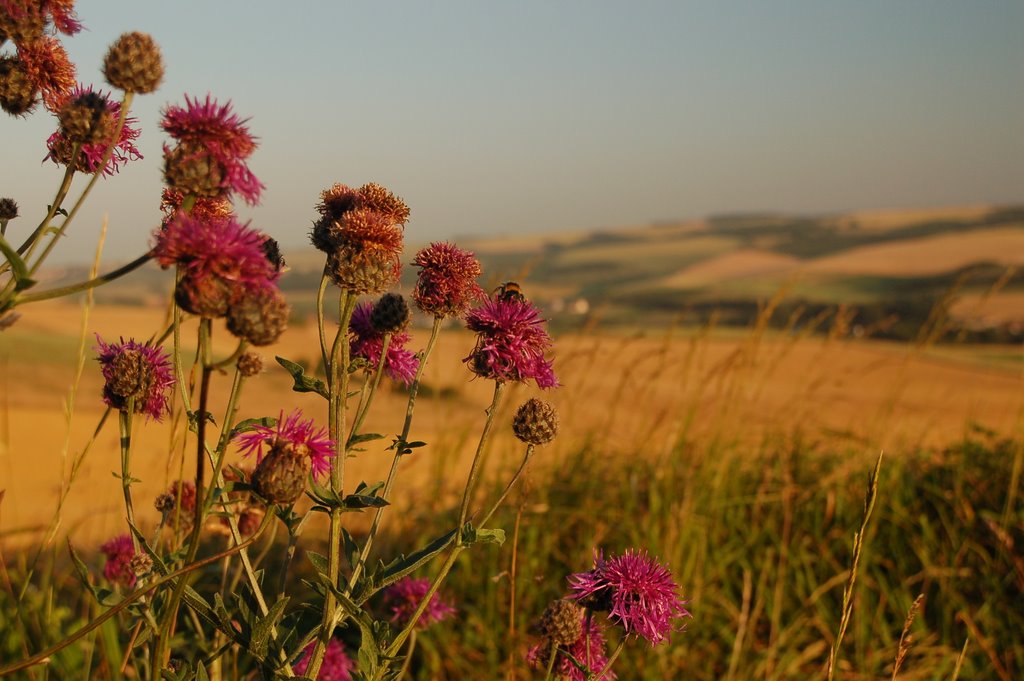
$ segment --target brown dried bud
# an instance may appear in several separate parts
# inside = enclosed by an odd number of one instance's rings
[[[181,144],[166,152],[164,162],[164,179],[166,184],[184,195],[193,195],[204,198],[218,198],[224,194],[222,186],[223,170],[218,162],[203,149],[191,144]]]
[[[306,481],[311,469],[311,461],[310,457],[291,448],[275,446],[266,457],[262,459],[253,472],[252,483],[255,490],[269,503],[288,505],[297,500],[306,488]]]
[[[513,429],[517,438],[529,444],[540,445],[550,442],[557,435],[559,424],[557,413],[551,404],[536,398],[532,398],[518,408],[513,420]]]
[[[265,255],[276,271],[279,272],[285,267],[286,263],[277,240],[269,237],[263,243],[263,250]]]
[[[374,183],[366,183],[358,190],[359,200],[359,207],[371,209],[383,215],[393,224],[405,224],[410,216],[410,210],[408,206],[403,200],[381,185]]]
[[[242,537],[246,537],[250,536],[256,532],[265,515],[265,510],[258,507],[252,506],[241,512],[238,519],[238,528]]]
[[[543,637],[559,646],[569,646],[575,643],[581,637],[583,612],[582,608],[572,601],[565,599],[558,599],[548,605],[543,614],[540,623],[540,631]]]
[[[279,290],[273,286],[250,287],[232,302],[227,314],[227,328],[235,336],[250,341],[253,345],[262,346],[274,343],[287,328],[290,311],[290,307]]]
[[[17,202],[11,198],[0,198],[0,219],[5,221],[17,218],[19,215],[19,208]]]
[[[259,354],[252,352],[246,352],[241,355],[237,361],[237,369],[242,376],[248,378],[258,375],[263,370],[263,361]]]
[[[371,324],[378,333],[396,333],[406,328],[410,320],[410,309],[404,297],[395,293],[387,293],[379,299],[372,309],[370,319]]]
[[[10,10],[0,13],[0,44],[1,46],[7,37],[17,44],[23,44],[35,41],[44,35],[46,28],[46,18],[43,12],[34,9],[26,11],[27,7],[17,12]]]
[[[398,279],[399,271],[394,259],[388,252],[358,254],[352,249],[344,247],[328,255],[327,266],[328,273],[335,285],[359,295],[380,293],[391,287]]]
[[[120,404],[126,404],[131,399],[136,399],[136,407],[140,412],[148,395],[155,377],[153,364],[137,350],[125,349],[112,358],[110,365],[112,374],[105,386],[105,390]]]
[[[58,113],[61,130],[65,137],[72,143],[93,144],[109,139],[113,131],[114,120],[108,111],[106,99],[98,93],[89,91],[65,104]]]
[[[138,552],[129,560],[129,567],[136,577],[144,577],[151,573],[153,566],[153,562],[150,556],[144,552]]]
[[[138,32],[124,33],[111,45],[104,59],[103,71],[108,83],[124,91],[146,94],[155,91],[159,86],[164,74],[164,67],[160,49],[150,35]]]
[[[182,309],[190,313],[209,318],[218,318],[226,315],[235,292],[230,283],[213,275],[186,275],[178,283],[175,290],[175,300]]]
[[[39,92],[39,87],[28,75],[23,63],[17,58],[6,56],[0,58],[0,107],[9,114],[16,116],[21,116],[29,113],[37,103]]]

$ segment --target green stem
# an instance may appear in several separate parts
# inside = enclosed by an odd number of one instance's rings
[[[268,523],[264,522],[258,530],[250,539],[230,549],[187,565],[131,593],[116,605],[68,637],[51,647],[19,662],[0,669],[0,677],[46,662],[50,657],[79,640],[125,609],[134,602],[166,584],[207,565],[214,563],[243,549],[252,543],[261,535]]]
[[[136,528],[132,498],[130,488],[132,479],[130,473],[131,426],[134,410],[135,398],[129,398],[126,407],[119,411],[119,425],[121,460],[121,477],[123,494],[126,511],[126,517],[131,527]],[[131,534],[134,551],[140,553],[140,546],[133,530]]]
[[[15,297],[12,307],[19,305],[67,296],[96,287],[117,279],[133,271],[148,262],[152,257],[152,253],[146,253],[120,268],[86,281],[32,294],[23,294]]]
[[[60,208],[70,189],[73,177],[76,171],[76,163],[72,163],[67,166],[61,183],[45,217],[17,251],[19,255],[25,255],[27,249],[34,249],[38,238],[42,235],[55,215]],[[77,158],[81,148],[80,143],[76,143],[72,153],[72,158]],[[26,260],[32,254],[29,250]]]
[[[350,358],[349,327],[357,296],[344,289],[339,294],[339,329],[334,341],[327,370],[329,382],[329,434],[335,445],[335,455],[330,478],[331,488],[339,497],[343,495],[345,462],[347,451],[347,443],[344,438]],[[320,632],[305,675],[313,679],[317,678],[327,646],[332,636],[337,620],[335,615],[336,599],[332,591],[328,589],[326,594]],[[339,585],[341,548],[341,508],[334,508],[331,513],[329,533],[328,576],[332,584]]]
[[[325,265],[325,269],[318,288],[316,299],[318,334],[320,344],[322,364],[326,373],[330,374],[328,349],[326,339],[324,312],[324,298],[329,279]]]
[[[460,507],[458,525],[458,535],[457,544],[463,545],[463,533],[472,493],[478,481],[482,467],[484,457],[485,447],[505,384],[503,381],[495,381],[495,387],[491,404],[486,411],[487,416],[478,446],[473,460]]]
[[[365,401],[361,403],[357,409],[353,424],[348,436],[349,442],[358,434],[371,407],[376,392],[379,386],[380,382],[387,360],[387,353],[393,334],[387,333],[383,336],[381,354],[373,375],[370,379],[370,386]]]
[[[380,495],[385,501],[389,498],[402,454],[403,445],[410,433],[414,410],[421,381],[428,358],[432,352],[438,338],[443,320],[441,317],[435,317],[430,337],[421,357],[414,379],[410,387],[406,415],[398,445],[384,486]],[[377,508],[365,543],[362,549],[349,581],[347,593],[350,593],[359,577],[371,550],[374,540],[378,533],[387,506],[382,506]]]
[[[29,270],[29,277],[35,273],[64,234],[78,213],[93,188],[104,173],[106,166],[113,154],[116,145],[112,143],[108,147],[103,156],[97,170],[92,175],[89,182],[54,236],[46,246],[36,262]],[[119,119],[110,139],[115,140],[119,139],[131,105],[133,97],[133,92],[125,92],[121,104]]]
[[[625,644],[625,637],[620,639],[618,644],[604,666],[603,667],[594,678],[594,681],[602,681],[613,665],[617,658],[621,653]]]
[[[416,644],[416,633],[414,630],[409,638],[409,643],[406,651],[401,670],[395,679],[400,680],[404,678],[410,667],[413,654]]]
[[[555,662],[558,652],[558,646],[557,641],[551,640],[549,648],[549,656],[545,674],[544,681],[550,681]]]
[[[489,521],[507,497],[512,488],[521,476],[533,454],[536,446],[528,443],[524,457],[517,471],[492,507],[479,523],[479,527],[485,527]]]

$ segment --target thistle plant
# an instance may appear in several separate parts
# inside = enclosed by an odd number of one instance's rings
[[[323,378],[282,356],[271,368],[250,348],[271,346],[286,332],[292,309],[279,287],[285,263],[276,241],[236,216],[234,201],[258,205],[264,186],[247,165],[259,143],[230,102],[189,96],[162,109],[164,191],[151,201],[162,213],[147,251],[117,270],[71,285],[40,291],[33,276],[67,232],[96,181],[114,181],[140,155],[134,143],[144,131],[130,111],[134,95],[155,92],[165,71],[157,42],[147,34],[127,33],[114,42],[102,63],[107,84],[122,93],[119,101],[93,85],[76,84],[73,68],[53,31],[71,36],[81,28],[70,2],[0,0],[0,36],[12,40],[17,54],[0,58],[0,105],[15,118],[30,114],[40,103],[56,117],[57,129],[45,142],[46,158],[66,169],[53,201],[19,247],[13,245],[26,211],[13,199],[0,199],[0,329],[13,322],[15,307],[81,292],[122,277],[151,259],[173,276],[169,326],[146,340],[97,341],[97,358],[104,385],[100,398],[118,417],[124,526],[99,548],[106,563],[92,568],[71,549],[78,575],[102,612],[94,621],[56,644],[0,669],[0,675],[34,667],[111,620],[123,649],[122,671],[143,679],[228,679],[227,661],[246,678],[399,679],[410,671],[417,638],[455,617],[458,609],[442,588],[460,557],[483,544],[502,544],[506,534],[489,522],[523,476],[535,452],[558,436],[556,407],[535,397],[526,400],[505,423],[502,408],[510,383],[547,391],[559,386],[551,353],[554,346],[539,308],[521,293],[485,295],[478,282],[483,270],[473,254],[447,242],[432,243],[414,255],[417,278],[410,300],[391,289],[399,283],[409,205],[378,183],[336,184],[321,191],[309,240],[324,256],[316,309]],[[445,531],[393,556],[382,555],[378,541],[395,498],[402,460],[431,455],[430,444],[413,437],[415,411],[425,368],[446,322],[461,319],[476,340],[462,367],[464,379],[490,383],[493,396],[484,410],[472,463]],[[674,620],[687,615],[668,571],[637,552],[597,563],[593,571],[573,577],[573,600],[558,601],[544,617],[545,644],[529,653],[529,661],[568,678],[608,678],[619,649],[607,657],[601,628],[592,615],[603,611],[624,633],[661,643]],[[132,488],[141,472],[132,463],[132,438],[138,415],[183,425],[191,477],[173,481],[151,504],[136,504]],[[525,448],[519,467],[492,499],[481,492],[491,436],[497,428],[510,430]],[[263,404],[254,412],[242,399],[248,381],[283,368],[307,401],[299,411]],[[407,396],[400,432],[391,439],[363,430],[383,381],[393,381]],[[391,452],[392,463],[385,481],[355,483],[346,474],[346,461],[373,450]],[[430,325],[430,336],[420,349],[410,331],[416,310]],[[304,533],[314,513],[327,516],[327,537]],[[214,351],[213,334],[229,333],[235,349],[227,354]],[[369,529],[361,533],[349,521],[353,512],[372,512]],[[215,383],[223,382],[225,402],[213,405]],[[89,178],[68,209],[64,207],[83,175]]]

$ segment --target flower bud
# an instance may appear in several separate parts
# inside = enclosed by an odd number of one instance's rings
[[[165,152],[164,167],[164,179],[166,184],[184,195],[192,195],[204,198],[219,198],[225,193],[222,184],[224,174],[221,166],[216,159],[202,149],[192,144],[183,143]]]
[[[105,141],[112,135],[114,122],[113,118],[109,113],[107,99],[97,92],[87,91],[78,97],[66,103],[58,113],[61,131],[66,139],[71,143],[94,144]]]
[[[543,613],[540,624],[540,631],[543,637],[559,646],[570,646],[578,640],[582,633],[582,625],[583,611],[578,605],[568,599],[559,599],[550,603]]]
[[[552,405],[536,398],[531,398],[518,409],[513,420],[513,430],[517,438],[526,443],[537,445],[545,444],[554,439],[558,432],[559,424],[557,413]]]
[[[237,337],[245,339],[257,346],[264,346],[274,343],[287,327],[290,308],[280,291],[271,286],[250,287],[232,302],[227,312],[227,329]]]
[[[381,297],[373,307],[371,313],[370,320],[374,330],[382,334],[387,333],[393,334],[401,331],[406,328],[410,320],[410,311],[406,300],[400,294],[388,293]]]
[[[19,208],[17,202],[11,198],[0,198],[0,220],[6,221],[17,218],[19,215]]]
[[[248,378],[258,375],[263,370],[263,361],[259,354],[252,352],[245,352],[239,358],[237,362],[237,369],[242,376]]]
[[[159,86],[164,74],[164,67],[160,49],[150,35],[138,32],[124,33],[111,45],[104,60],[103,71],[108,83],[124,91],[146,94],[155,91]]]
[[[394,257],[385,252],[359,254],[349,248],[343,247],[329,255],[327,261],[328,274],[336,285],[355,294],[374,294],[385,290],[397,281],[399,272]]]
[[[180,307],[187,312],[209,318],[218,318],[226,315],[235,292],[230,283],[214,275],[197,275],[187,274],[178,283],[175,290],[175,300]]]
[[[0,107],[10,115],[19,116],[29,113],[38,101],[39,87],[29,76],[23,63],[17,58],[6,56],[0,58]]]
[[[268,455],[264,457],[256,467],[252,476],[253,487],[267,502],[284,505],[288,505],[296,501],[306,489],[306,480],[311,470],[311,460],[309,456],[296,451],[293,447],[275,444]]]

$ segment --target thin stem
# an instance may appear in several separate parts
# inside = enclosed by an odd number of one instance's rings
[[[116,145],[112,142],[106,150],[96,171],[92,175],[89,182],[54,236],[46,246],[36,262],[29,270],[30,277],[35,273],[64,234],[78,213],[91,191],[105,171],[107,164],[112,156]],[[119,139],[134,95],[130,92],[125,92],[121,104],[119,119],[110,139],[115,140]],[[77,160],[77,156],[73,157]]]
[[[435,317],[430,337],[421,357],[414,379],[409,389],[409,395],[406,414],[402,432],[399,437],[400,442],[396,449],[388,475],[381,493],[383,499],[388,499],[396,476],[403,449],[401,443],[405,442],[409,436],[418,392],[426,364],[438,338],[443,320],[441,317]],[[360,553],[357,563],[349,580],[348,590],[349,594],[359,577],[371,550],[374,540],[378,533],[387,506],[382,506],[377,508],[365,543]]]
[[[610,670],[617,658],[621,653],[625,644],[625,637],[621,638],[621,639],[606,663],[594,678],[597,681],[601,681]]]
[[[401,632],[397,635],[392,643],[386,650],[383,657],[388,658],[393,658],[401,648],[404,643],[414,630],[416,625],[443,581],[451,570],[460,554],[468,548],[464,545],[456,545],[452,549],[431,585]],[[384,662],[379,669],[376,679],[382,678],[388,667],[388,663]]]
[[[131,428],[135,399],[129,398],[126,407],[119,411],[119,421],[121,464],[121,480],[127,520],[131,527],[135,527],[134,511],[130,488],[132,480],[130,470]],[[133,530],[129,534],[131,535],[134,551],[140,553],[138,541]]]
[[[491,404],[486,411],[487,416],[476,452],[473,460],[460,507],[458,525],[458,538],[457,543],[461,545],[463,541],[463,532],[471,496],[479,477],[484,457],[485,447],[505,384],[503,381],[495,381],[495,387]]]
[[[23,294],[16,296],[13,302],[13,306],[62,297],[90,289],[115,280],[139,268],[152,258],[152,253],[146,253],[123,266],[110,272],[86,281],[32,294]]]
[[[416,644],[416,631],[413,631],[409,638],[409,642],[400,672],[395,678],[399,680],[403,679],[407,673],[410,667],[413,654]]]
[[[369,380],[369,390],[364,403],[361,403],[357,409],[353,424],[348,436],[349,442],[358,434],[370,409],[381,379],[387,360],[387,353],[392,337],[392,333],[386,333],[383,337],[380,357],[374,372],[372,376]]]
[[[67,166],[61,183],[45,217],[17,251],[19,255],[25,254],[27,249],[34,248],[37,240],[43,233],[60,208],[70,189],[73,177],[76,171],[76,163],[72,163]],[[80,143],[76,143],[73,149],[72,158],[77,158],[81,148]],[[26,258],[30,256],[30,251]]]
[[[324,306],[323,306],[326,289],[329,281],[326,266],[319,285],[316,298],[318,333],[320,345],[322,362],[325,372],[330,373],[328,349],[326,339],[324,312]]]
[[[549,650],[549,655],[545,674],[544,681],[550,681],[558,651],[558,645],[555,640],[551,640]]]
[[[349,327],[357,296],[343,288],[339,295],[339,328],[333,344],[327,369],[329,384],[329,434],[335,445],[335,455],[330,478],[331,489],[339,496],[343,495],[347,444],[344,438],[350,358]],[[307,668],[305,675],[311,678],[317,678],[327,646],[332,636],[337,620],[335,616],[336,599],[332,591],[328,588],[325,598],[321,629]],[[338,585],[340,576],[341,544],[341,508],[332,508],[329,535],[328,576],[332,584]]]
[[[10,666],[0,668],[0,677],[46,662],[50,657],[79,640],[125,609],[138,599],[152,592],[165,584],[205,566],[216,562],[245,548],[256,540],[267,526],[265,521],[249,540],[230,549],[187,565],[131,593],[116,605],[65,639],[45,650]]]
[[[521,476],[534,452],[535,445],[528,443],[524,457],[517,471],[513,477],[508,483],[496,502],[479,523],[479,527],[485,527],[489,521],[507,497],[512,488]]]

